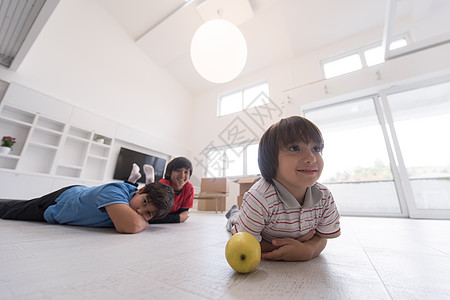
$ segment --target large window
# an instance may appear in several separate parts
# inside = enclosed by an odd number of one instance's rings
[[[370,214],[377,213],[400,214],[401,212],[393,177],[390,167],[390,163],[382,128],[378,119],[375,104],[376,98],[372,97],[347,102],[322,108],[305,111],[305,116],[319,126],[324,137],[325,145],[323,154],[325,165],[320,181],[330,188],[339,200],[339,209],[348,214]]]
[[[395,131],[404,164],[409,181],[414,201],[415,210],[431,210],[450,209],[450,141],[448,131],[450,127],[450,82],[387,95],[387,102],[392,114]]]
[[[207,160],[206,165],[208,165],[205,176],[208,177],[226,177],[249,176],[259,175],[260,174],[257,160],[258,156],[258,143],[243,146],[239,146],[209,150],[206,157]]]
[[[329,187],[335,196],[341,213],[354,215],[407,216],[423,218],[450,218],[450,140],[446,131],[450,128],[450,79],[444,82],[436,82],[413,87],[398,87],[366,98],[356,99],[318,107],[303,107],[305,116],[318,125],[322,132],[325,140],[324,156],[325,166],[320,181]]]
[[[245,88],[225,94],[219,97],[218,104],[218,116],[222,116],[230,114],[255,107],[261,105],[267,104],[269,101],[269,87],[267,82],[264,82]]]

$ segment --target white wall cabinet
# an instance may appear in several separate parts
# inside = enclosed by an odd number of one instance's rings
[[[19,199],[25,199],[51,192],[64,186],[77,184],[91,186],[112,181],[117,156],[121,146],[139,151],[151,153],[169,159],[169,154],[162,154],[175,152],[185,155],[185,150],[176,147],[171,144],[134,129],[125,126],[116,121],[105,118],[97,114],[82,109],[15,83],[10,83],[0,103],[0,136],[11,136],[16,138],[16,143],[9,154],[0,154],[0,198]],[[151,149],[158,149],[161,153]]]
[[[75,178],[85,180],[103,181],[108,160],[110,156],[113,138],[103,136],[94,132],[61,122],[34,112],[27,111],[9,104],[2,104],[0,111],[0,136],[14,136],[17,142],[9,154],[0,154],[0,169],[11,170],[28,174],[33,173],[61,177]]]

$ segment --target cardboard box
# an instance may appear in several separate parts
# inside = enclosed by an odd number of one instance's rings
[[[254,183],[258,181],[261,178],[242,178],[234,181],[235,182],[239,184],[239,196],[242,196],[252,187]]]
[[[221,211],[221,212],[225,211],[226,207],[226,195],[218,197],[210,198],[198,198],[197,206],[197,210],[202,211]]]
[[[227,193],[229,192],[229,188],[228,179],[226,178],[202,178],[201,181],[201,192],[222,193]]]

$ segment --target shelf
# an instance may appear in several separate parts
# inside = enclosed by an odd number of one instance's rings
[[[107,158],[109,155],[110,150],[110,146],[99,144],[92,143],[89,151],[89,155]]]
[[[100,159],[102,160],[95,159],[91,157],[88,157],[87,160],[85,168],[83,170],[83,178],[85,178],[91,180],[103,180],[107,161],[106,159]]]
[[[56,171],[56,175],[60,176],[71,177],[79,178],[81,174],[82,169],[81,167],[65,166],[61,165],[57,167]]]
[[[6,117],[0,116],[0,122],[5,122],[15,126],[21,126],[25,128],[30,128],[32,125],[29,123],[15,120],[8,117]]]
[[[82,137],[68,135],[67,137],[68,141],[69,139],[75,141],[86,143],[89,143],[90,142],[89,139],[81,138]]]
[[[19,156],[17,156],[9,154],[0,154],[0,168],[13,170],[16,168],[19,158]]]
[[[43,129],[46,129],[53,132],[62,133],[65,125],[63,123],[52,120],[42,116],[39,116],[39,117],[36,123],[36,126]]]
[[[16,138],[16,144],[14,145],[10,154],[20,155],[23,149],[26,140],[28,136],[31,129],[31,125],[24,123],[20,123],[5,119],[0,119],[0,137],[7,136],[11,136]]]
[[[57,150],[56,147],[50,147],[45,145],[35,144],[30,143],[25,152],[21,157],[18,167],[19,170],[46,174],[50,173],[54,159]]]
[[[92,143],[92,145],[97,146],[97,147],[108,148],[109,150],[110,146],[109,144],[99,142],[94,140]]]
[[[102,145],[106,147],[110,147],[112,143],[112,139],[98,134],[94,134],[93,138],[93,142],[97,144],[98,145]]]
[[[63,165],[82,166],[84,162],[89,142],[84,140],[70,138],[68,137],[65,142],[61,150],[58,161],[59,165]]]
[[[20,156],[9,153],[7,154],[0,153],[0,157],[3,157],[13,159],[19,159],[20,157]]]
[[[89,154],[88,157],[89,158],[100,160],[106,160],[104,161],[108,160],[108,157],[100,156]]]
[[[30,113],[7,105],[5,105],[2,110],[0,114],[0,117],[7,119],[12,120],[15,122],[30,125],[32,125],[33,122],[35,117],[35,114]]]
[[[87,140],[89,141],[91,137],[91,132],[86,130],[81,129],[73,126],[72,125],[69,129],[68,135],[72,137],[78,138],[83,140]]]
[[[35,144],[44,144],[55,147],[58,147],[60,142],[61,137],[61,133],[56,132],[54,131],[50,131],[47,129],[36,128],[32,134],[29,141]]]
[[[38,130],[42,132],[46,132],[48,134],[52,134],[56,136],[57,135],[61,136],[62,134],[62,132],[53,130],[51,129],[49,129],[45,127],[35,126],[35,130]]]
[[[33,142],[31,140],[29,145],[32,146],[42,148],[48,149],[52,149],[56,151],[58,148],[58,146],[51,145],[39,142]]]
[[[82,167],[81,166],[73,165],[58,165],[58,168],[64,168],[71,169],[82,170]]]

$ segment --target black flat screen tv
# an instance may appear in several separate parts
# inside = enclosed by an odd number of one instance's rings
[[[117,161],[115,169],[113,178],[117,180],[127,180],[131,172],[133,163],[136,163],[140,168],[141,178],[137,181],[145,184],[145,176],[143,168],[144,164],[148,164],[153,166],[155,175],[155,182],[160,180],[164,176],[164,172],[166,163],[166,159],[146,154],[121,147]]]

